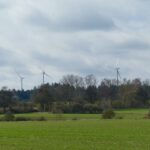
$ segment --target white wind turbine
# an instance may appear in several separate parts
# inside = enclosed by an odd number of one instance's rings
[[[25,78],[22,76],[17,72],[16,73],[20,80],[21,90],[22,92],[23,90],[23,82]]]

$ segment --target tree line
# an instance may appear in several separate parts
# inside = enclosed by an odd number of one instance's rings
[[[1,111],[11,110],[17,112],[45,111],[56,113],[99,113],[108,108],[122,109],[125,108],[142,108],[149,107],[150,101],[150,84],[149,80],[142,81],[138,78],[130,80],[128,79],[124,79],[118,84],[116,79],[103,79],[100,83],[94,75],[90,75],[83,77],[76,75],[67,75],[63,76],[59,83],[54,83],[50,84],[48,83],[35,88],[34,89],[25,91],[9,90],[6,88],[2,88],[0,92],[0,105]]]

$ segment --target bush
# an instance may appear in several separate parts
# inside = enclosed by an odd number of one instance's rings
[[[36,118],[35,121],[44,121],[48,120],[44,117],[43,116]]]
[[[111,109],[107,109],[109,110],[105,110],[102,115],[102,118],[105,119],[111,119],[115,117],[115,112]]]
[[[81,114],[79,113],[84,113],[83,105],[77,102],[78,103],[73,103],[72,106],[72,113]]]
[[[17,117],[16,116],[15,121],[31,121],[31,119],[26,117]]]
[[[16,116],[15,121],[46,121],[46,118],[42,117],[35,118],[21,117],[17,117]]]
[[[53,103],[52,108],[52,113],[56,114],[67,113],[71,113],[72,108],[71,107],[69,104],[61,102],[56,102],[58,103]]]
[[[121,109],[125,107],[123,102],[119,100],[114,100],[116,101],[112,101],[112,108],[119,109]]]
[[[18,102],[14,105],[12,106],[11,111],[16,114],[24,113],[28,113],[37,112],[38,111],[37,108],[36,109],[32,102],[26,101],[28,102],[22,101],[20,101]]]
[[[0,121],[46,121],[47,119],[46,118],[42,116],[40,117],[32,118],[21,116],[15,117],[15,115],[13,113],[9,112],[8,112],[3,116],[5,117],[0,118]]]
[[[102,113],[102,108],[99,106],[101,105],[88,103],[72,102],[67,102],[69,103],[61,102],[56,102],[58,103],[53,103],[52,109],[52,113],[56,114],[65,113],[76,113],[74,114],[88,113],[93,114],[91,113],[95,114]]]
[[[143,117],[146,119],[150,119],[150,110],[149,110],[148,114],[147,114]]]
[[[9,112],[6,113],[2,119],[4,121],[14,121],[15,119],[15,118],[14,114],[9,111]]]
[[[116,116],[115,119],[123,119],[123,116]]]
[[[83,106],[84,112],[84,113],[95,114],[102,113],[102,110],[100,106],[96,104],[92,104],[88,103]]]
[[[52,119],[56,120],[65,120],[65,119],[62,114],[57,114],[56,113],[55,118]]]
[[[53,105],[52,112],[52,113],[57,114],[62,113],[62,108],[57,106],[56,104],[54,107]]]
[[[73,121],[80,119],[76,117],[73,117],[72,120],[75,120]]]

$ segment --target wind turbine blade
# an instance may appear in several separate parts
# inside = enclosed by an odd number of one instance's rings
[[[20,74],[15,70],[16,75],[20,78],[21,78]]]
[[[121,76],[119,72],[118,74],[120,79],[121,79]]]
[[[43,68],[40,66],[37,67],[39,71],[40,69],[43,73]]]
[[[119,63],[119,59],[117,57],[116,62],[116,64],[115,64],[118,69]]]
[[[46,73],[45,74],[46,76],[50,78],[54,78],[52,76]]]
[[[46,73],[45,74],[45,75],[49,77],[51,76]]]

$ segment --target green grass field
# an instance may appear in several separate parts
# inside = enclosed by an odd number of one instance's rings
[[[148,110],[141,109],[139,110],[124,110],[116,112],[118,116],[122,116],[124,118],[119,120],[120,119],[105,120],[101,119],[101,116],[97,114],[92,115],[84,114],[69,114],[61,115],[65,119],[57,120],[60,116],[60,115],[55,115],[47,113],[20,114],[16,116],[23,116],[34,117],[43,116],[49,119],[48,121],[39,122],[35,121],[31,122],[0,122],[0,150],[150,150],[150,120],[146,119],[143,119]],[[77,120],[73,120],[72,118],[77,118]]]
[[[42,113],[32,113],[28,114],[18,114],[15,116],[19,116],[32,118],[36,118],[40,116],[42,116],[48,119],[49,120],[66,119],[66,120],[79,119],[101,119],[101,115],[99,114],[58,114]],[[116,113],[116,118],[120,116],[124,118],[122,119],[143,119],[146,114],[147,114],[149,110],[147,109],[126,109],[124,110],[119,110],[115,111]],[[2,116],[2,115],[0,116],[1,118]]]

